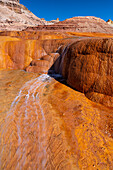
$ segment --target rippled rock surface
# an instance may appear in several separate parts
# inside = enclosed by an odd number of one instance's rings
[[[27,73],[23,71],[13,70],[12,71],[4,70],[0,72],[0,87],[1,91],[0,96],[0,105],[2,106],[0,109],[0,165],[1,169],[62,169],[66,170],[71,169],[112,169],[113,165],[113,153],[112,149],[113,145],[113,133],[112,129],[113,121],[113,109],[108,108],[98,104],[96,104],[87,99],[84,94],[76,91],[60,83],[49,76],[44,74],[40,75],[32,73]]]

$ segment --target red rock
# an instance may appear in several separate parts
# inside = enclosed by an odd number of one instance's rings
[[[90,86],[91,88],[94,81],[94,76],[90,76],[86,74],[88,69],[90,70],[91,65],[90,62],[95,66],[96,62],[98,67],[98,65],[99,59],[98,61],[96,57],[92,57],[96,54],[97,54],[101,56],[101,50],[99,53],[98,51],[99,49],[103,49],[106,51],[102,51],[103,56],[102,57],[106,56],[105,57],[105,62],[107,62],[107,59],[106,52],[108,56],[112,54],[105,50],[113,47],[110,45],[111,40],[108,39],[108,43],[107,44],[102,42],[104,40],[100,39],[94,40],[93,39],[85,40],[80,40],[80,42],[78,42],[77,38],[65,39],[61,38],[60,40],[59,37],[59,33],[57,36],[57,34],[53,32],[52,34],[47,32],[38,32],[36,33],[36,37],[40,35],[41,35],[41,40],[31,40],[30,37],[32,38],[35,34],[35,32],[33,32],[29,34],[29,32],[10,32],[10,34],[6,32],[4,32],[2,36],[0,38],[1,39],[0,44],[1,55],[0,68],[3,69],[7,68],[16,69],[25,69],[26,67],[26,71],[39,72],[43,73],[47,72],[51,67],[52,71],[54,67],[56,73],[62,73],[62,69],[66,67],[66,69],[64,77],[68,76],[68,70],[69,62],[65,56],[69,55],[69,60],[73,57],[76,53],[74,48],[76,47],[76,50],[80,50],[77,53],[78,58],[76,59],[78,65],[80,68],[81,62],[83,63],[87,62],[88,67],[84,67],[84,75],[82,72],[77,70],[76,73],[77,74],[80,72],[80,75],[77,77],[76,88],[81,91],[87,93],[87,97],[92,99],[94,101],[101,103],[107,103],[107,105],[112,106],[112,100],[111,96],[112,90],[112,86],[110,82],[111,78],[112,77],[106,79],[105,75],[102,81],[100,78],[100,83],[95,85],[94,91],[95,93],[97,92],[107,96],[97,95],[101,97],[99,97],[98,98],[96,94],[94,95],[91,90],[90,94],[89,92]],[[103,68],[107,69],[107,67],[105,63],[104,66],[101,63],[100,72],[101,74],[105,72],[102,71]],[[33,60],[38,62],[38,66],[30,66],[30,64]],[[51,38],[47,40],[42,40],[45,36]],[[65,62],[67,60],[67,64],[63,64],[63,62],[62,58],[65,58]],[[13,37],[3,36],[6,34],[10,35]],[[71,53],[70,47],[71,47],[74,46],[74,47]],[[94,47],[97,46],[96,50],[95,51]],[[83,57],[82,59],[82,54],[85,58],[85,61]],[[89,61],[88,55],[90,55],[90,59]],[[73,87],[74,87],[73,83],[71,81],[72,86]],[[60,37],[61,37],[65,36],[61,34]],[[37,60],[41,59],[42,61],[37,61]],[[103,45],[104,43],[104,47],[100,47]],[[93,70],[97,70],[94,67]],[[105,98],[106,102],[103,102]],[[24,39],[24,35],[25,37],[27,39]],[[59,39],[54,39],[56,37]],[[92,95],[94,97],[91,97],[91,93]],[[86,47],[88,44],[88,48]],[[107,86],[108,84],[108,88],[107,90]],[[74,73],[71,74],[74,75]],[[19,38],[14,38],[17,37]],[[80,61],[79,59],[80,56]],[[84,76],[81,75],[83,74]],[[73,78],[72,79],[74,82]],[[78,81],[78,86],[77,84]],[[84,84],[85,81],[85,86]],[[109,96],[109,101],[108,99]]]
[[[57,52],[61,55],[63,52],[66,46],[65,45],[61,45],[58,49]]]
[[[49,66],[49,62],[46,60],[34,60],[29,64],[32,66],[40,66],[38,67],[45,66]]]
[[[47,73],[48,71],[48,67],[46,66],[29,66],[25,68],[25,71],[29,72],[40,73]],[[43,63],[43,65],[44,65],[44,64]]]
[[[28,72],[32,72],[43,73],[47,73],[48,71],[54,63],[59,56],[59,54],[57,53],[50,53],[50,55],[46,55],[41,57],[39,61],[39,59],[37,60],[32,60],[32,63],[31,61],[30,66],[28,66],[25,70]]]
[[[43,56],[39,59],[44,60],[51,62],[53,62],[53,60],[51,56],[49,55],[45,55]]]
[[[33,60],[30,64],[30,66],[26,67],[25,71],[26,70],[28,72],[42,73],[47,73],[48,69],[50,68],[50,64],[51,64],[49,61],[45,60]]]
[[[50,61],[50,65],[54,64],[53,63],[59,55],[60,54],[56,54],[56,51],[58,47],[62,44],[66,44],[70,41],[73,41],[71,40],[64,40],[62,39],[62,35],[60,35],[60,37],[56,35],[56,33],[48,33],[47,32],[47,36],[45,31],[45,33],[42,33],[38,32],[35,36],[34,33],[30,34],[30,35],[26,32],[10,32],[11,36],[4,36],[6,33],[6,35],[9,33],[5,32],[4,31],[4,35],[0,36],[0,49],[1,53],[0,68],[1,69],[9,68],[14,69],[25,69],[31,62],[33,60],[41,59],[43,56],[43,59],[45,59],[44,56],[48,54],[49,55],[50,55],[48,59],[46,56],[46,60],[51,60]],[[32,40],[32,36],[37,37],[41,33],[41,40]],[[48,35],[50,39],[48,40],[42,40],[42,37],[46,35],[47,37]],[[21,38],[25,36],[25,37],[27,39]],[[58,38],[59,39],[54,39],[54,37]],[[31,35],[31,40],[30,38]],[[19,38],[14,38],[17,37]]]
[[[49,55],[52,57],[53,61],[53,64],[57,59],[58,57],[59,59],[60,54],[58,53],[50,53]]]
[[[59,67],[57,62],[56,65],[58,69],[57,72],[61,71],[62,75],[66,79],[68,84],[72,87],[86,94],[88,93],[88,97],[91,92],[99,93],[105,95],[106,101],[109,97],[108,105],[113,107],[112,101],[113,93],[113,86],[112,81],[113,83],[113,59],[112,61],[113,55],[113,40],[111,39],[88,39],[84,40],[81,40],[74,43],[68,47],[68,48],[67,52],[63,56],[61,61]],[[95,98],[99,97],[99,95],[94,95],[98,97]],[[105,103],[103,102],[101,101],[101,103]],[[95,100],[97,101],[97,99],[94,99]]]
[[[113,71],[113,39],[103,38],[80,40],[84,37],[78,38],[80,36],[113,37],[107,33],[113,33],[113,29],[103,20],[93,17],[75,17],[59,23],[59,19],[48,22],[35,16],[23,6],[19,4],[19,0],[5,1],[0,2],[0,11],[3,17],[3,6],[5,2],[5,15],[6,21],[0,25],[2,30],[12,29],[20,30],[30,25],[41,24],[52,24],[57,22],[57,24],[46,26],[31,27],[27,29],[29,31],[0,32],[0,69],[4,69],[9,68],[14,70],[4,70],[0,71],[0,157],[0,165],[1,169],[40,169],[57,169],[61,170],[82,169],[90,170],[97,169],[113,169],[113,153],[112,149],[113,145]],[[50,68],[58,73],[62,74],[70,87],[62,84],[45,74],[38,76],[42,73],[47,73]],[[20,15],[22,21],[16,22],[16,16]],[[11,20],[8,19],[13,12],[14,18]],[[26,71],[15,70],[13,69],[26,69]],[[25,20],[26,13],[30,16]],[[92,33],[96,31],[101,33]],[[61,78],[63,76],[57,75]],[[48,30],[43,32],[42,30]]]

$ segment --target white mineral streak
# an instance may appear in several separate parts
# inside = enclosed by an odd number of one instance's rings
[[[0,164],[2,164],[2,157],[3,153],[5,150],[9,150],[9,152],[7,156],[6,165],[6,170],[8,164],[11,160],[10,150],[12,150],[15,144],[13,140],[12,142],[12,138],[15,134],[15,138],[17,135],[17,137],[16,141],[18,146],[15,155],[16,163],[17,161],[16,169],[22,169],[29,158],[28,157],[30,151],[29,150],[29,143],[31,143],[30,135],[28,134],[34,135],[32,141],[34,143],[31,149],[33,153],[33,151],[36,153],[34,157],[34,161],[36,161],[38,165],[38,169],[44,169],[47,159],[45,139],[46,141],[46,125],[45,114],[40,100],[40,96],[42,95],[44,87],[48,84],[51,79],[48,75],[44,74],[43,74],[37,78],[34,79],[27,82],[20,90],[18,94],[12,103],[9,111],[7,114],[5,121],[4,126],[1,127],[0,144],[1,146],[2,144],[2,149],[0,153]],[[7,141],[6,140],[6,136],[8,133],[10,134]],[[8,131],[7,131],[9,128],[9,126],[12,132]]]

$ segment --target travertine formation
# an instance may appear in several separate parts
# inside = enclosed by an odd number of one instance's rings
[[[24,69],[27,67],[29,67],[29,69],[27,68],[27,70],[32,71],[35,69],[36,70],[38,70],[34,72],[40,72],[40,70],[44,70],[43,71],[43,72],[47,72],[55,60],[56,56],[58,56],[56,53],[56,51],[60,45],[65,44],[72,40],[62,40],[64,39],[62,38],[67,36],[63,34],[55,34],[57,33],[50,34],[42,32],[40,32],[36,34],[34,33],[29,35],[29,33],[25,32],[21,34],[21,31],[20,34],[17,32],[13,35],[13,31],[11,36],[15,36],[18,38],[7,36],[1,36],[0,39],[0,52],[1,50],[0,57],[0,69],[7,69],[5,68],[14,69]],[[33,61],[31,60],[34,60],[40,63],[39,65],[42,66],[42,65],[40,61],[41,59],[43,63],[46,62],[46,70],[45,67],[43,69],[35,64],[36,65],[29,64]],[[47,62],[50,58],[50,64],[49,62],[47,66]],[[49,57],[47,58],[48,57],[44,55],[49,55]],[[51,54],[51,53],[55,53],[56,54]],[[31,40],[30,38],[31,35]],[[33,39],[34,37],[34,41]]]
[[[69,45],[66,47],[64,47],[64,49],[59,59],[60,61],[59,63],[58,59],[55,64],[55,69],[57,73],[61,73],[66,80],[69,85],[79,91],[83,92],[90,98],[94,101],[105,104],[105,105],[113,107],[113,39],[107,39],[103,38],[105,39],[89,39],[81,40],[77,41],[71,45]]]
[[[33,73],[29,73],[18,70],[8,71],[4,70],[0,72],[0,87],[1,91],[0,96],[0,141],[0,160],[1,162],[0,167],[7,170],[12,169],[33,169],[46,169],[73,170],[77,169],[78,170],[85,169],[83,170],[108,169],[113,169],[113,109],[95,103],[86,98],[84,94],[74,90],[60,83],[47,75],[38,75]]]
[[[0,0],[0,88],[0,169],[3,170],[25,169],[34,170],[113,170],[113,29],[111,20],[107,22],[95,17],[75,17],[59,22],[59,19],[51,21],[46,21],[35,16],[22,5],[19,4],[19,0]]]
[[[70,35],[61,33],[57,34],[55,32],[51,33],[45,32],[24,32],[20,33],[16,32],[10,32],[11,37],[3,36],[6,32],[3,33],[1,35],[0,47],[1,53],[0,68],[3,69],[9,68],[12,69],[23,69],[29,72],[42,73],[46,73],[50,70],[52,70],[48,72],[54,72],[62,74],[62,75],[70,86],[84,93],[87,97],[93,101],[103,104],[110,107],[113,107],[113,83],[112,85],[113,79],[113,74],[112,70],[113,66],[112,61],[112,55],[113,40],[109,38],[94,39],[82,37],[76,37],[67,38]],[[35,40],[35,35],[36,37],[37,40]]]

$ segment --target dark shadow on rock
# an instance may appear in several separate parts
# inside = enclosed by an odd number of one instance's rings
[[[61,64],[62,56],[63,55],[60,55],[55,62],[50,68],[48,71],[48,75],[53,78],[57,81],[61,83],[74,90],[78,91],[78,90],[72,87],[68,84],[67,85],[67,80],[61,75],[60,71],[58,73],[58,71],[60,68],[60,62]],[[58,68],[56,69],[58,69],[56,73],[55,69],[56,65],[58,66],[56,67],[59,67],[59,68]]]

